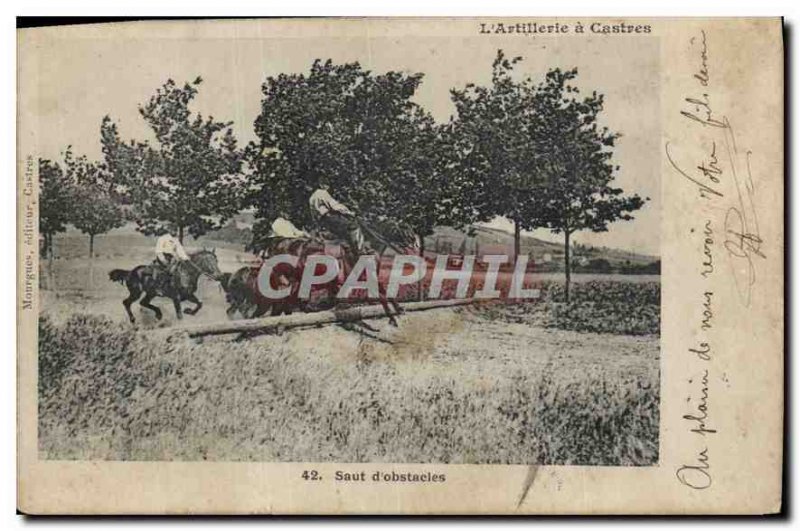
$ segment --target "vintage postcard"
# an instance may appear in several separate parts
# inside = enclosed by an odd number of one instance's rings
[[[29,514],[766,514],[782,508],[784,303],[783,28],[781,19],[528,19],[307,19],[154,21],[18,29],[18,508]]]

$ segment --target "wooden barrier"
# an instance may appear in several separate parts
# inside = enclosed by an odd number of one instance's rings
[[[185,326],[177,329],[185,332],[191,337],[254,332],[265,333],[295,328],[315,326],[334,323],[351,322],[366,319],[385,317],[384,309],[379,305],[373,305],[310,313],[299,313],[288,315],[216,323]],[[462,299],[440,300],[404,303],[401,308],[406,312],[422,311],[437,308],[442,308],[469,305],[475,303],[476,299]]]

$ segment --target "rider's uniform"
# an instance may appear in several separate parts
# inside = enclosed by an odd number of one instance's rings
[[[347,243],[351,253],[360,254],[364,247],[364,237],[355,215],[351,210],[331,196],[326,189],[318,189],[310,196],[309,203],[313,215],[319,227],[326,229],[337,238]]]
[[[345,215],[354,216],[354,213],[344,205],[333,198],[327,190],[323,189],[317,189],[310,197],[309,202],[312,209],[318,216],[324,216],[332,212],[336,212]]]
[[[271,231],[269,235],[270,238],[309,238],[309,234],[293,225],[290,221],[282,217],[278,217],[273,222],[271,226]]]
[[[158,238],[155,249],[156,259],[158,263],[164,266],[169,270],[174,262],[188,261],[189,257],[178,240],[170,234],[165,234]]]

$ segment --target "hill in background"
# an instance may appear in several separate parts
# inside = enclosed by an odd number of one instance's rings
[[[468,230],[458,230],[451,227],[439,227],[425,241],[426,254],[444,254],[459,255],[472,254],[481,255],[494,254],[510,256],[514,254],[514,235],[501,229],[475,225]],[[605,247],[596,247],[577,244],[572,247],[572,263],[576,272],[613,272],[658,274],[660,270],[660,257]],[[523,234],[521,238],[521,254],[527,254],[534,263],[537,270],[544,271],[564,271],[564,244],[544,240]],[[251,228],[255,220],[251,212],[243,212],[238,215],[222,229],[206,236],[205,238],[246,245],[252,236]]]
[[[514,238],[512,234],[500,229],[481,226],[471,226],[472,235],[449,227],[439,227],[432,236],[426,238],[426,249],[438,254],[475,254],[479,255],[496,254],[514,255]],[[638,268],[652,265],[660,261],[660,257],[605,247],[595,247],[577,244],[572,246],[572,263],[578,268],[595,264],[593,270],[606,267],[604,260],[611,269],[620,269],[626,267]],[[563,270],[564,244],[547,241],[523,234],[520,241],[521,254],[526,254],[537,264],[537,268],[555,271]]]

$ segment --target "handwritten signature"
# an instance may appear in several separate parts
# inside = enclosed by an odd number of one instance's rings
[[[724,226],[724,246],[730,258],[732,274],[737,291],[743,304],[749,308],[752,298],[752,292],[756,284],[756,267],[754,261],[755,257],[766,258],[762,248],[763,240],[760,232],[755,201],[756,188],[754,183],[751,165],[752,151],[740,152],[735,142],[736,134],[730,120],[725,116],[718,118],[713,115],[708,107],[708,115],[702,120],[706,123],[722,124],[715,127],[723,133],[723,156],[727,159],[730,175],[735,188],[734,205],[729,207],[726,212]],[[711,149],[692,172],[685,170],[674,158],[669,141],[665,146],[665,154],[672,167],[683,177],[695,185],[701,198],[711,200],[725,197],[720,187],[723,172],[717,152],[717,142],[711,142]],[[699,121],[695,116],[692,120]]]
[[[743,158],[737,149],[734,132],[726,117],[725,143],[736,190],[736,205],[729,208],[726,213],[724,228],[726,238],[724,245],[731,259],[731,266],[734,280],[741,299],[745,306],[750,307],[753,289],[756,283],[756,268],[754,262],[754,257],[766,258],[761,248],[763,242],[759,228],[758,216],[755,204],[755,186],[753,180],[751,165],[752,151],[745,151]]]

